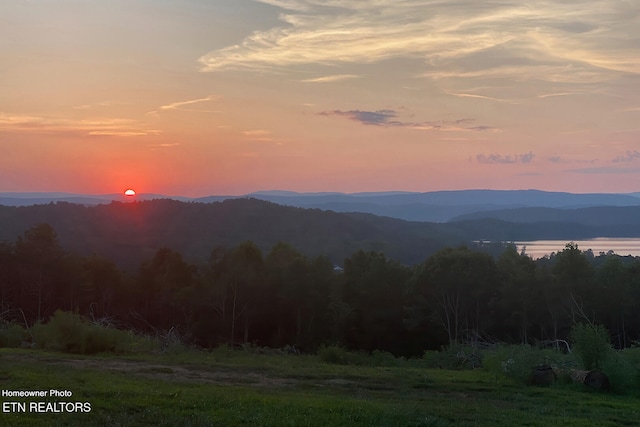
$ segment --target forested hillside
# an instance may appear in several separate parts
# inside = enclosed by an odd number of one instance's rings
[[[236,199],[212,203],[189,203],[164,199],[130,203],[115,203],[88,207],[64,202],[23,207],[0,206],[0,240],[12,241],[28,228],[41,223],[50,224],[57,232],[62,246],[71,252],[83,255],[93,253],[109,258],[121,266],[134,267],[152,255],[159,247],[167,247],[180,252],[191,262],[201,262],[207,259],[212,248],[221,245],[233,246],[250,239],[263,250],[267,250],[279,241],[288,242],[308,256],[326,255],[335,263],[341,263],[344,258],[358,249],[382,251],[392,258],[410,264],[421,262],[425,257],[447,244],[459,244],[466,241],[464,235],[444,230],[437,224],[410,222],[364,214],[351,214],[281,206],[273,203],[254,199]]]
[[[107,205],[85,206],[63,202],[21,207],[0,206],[0,241],[11,242],[29,228],[42,223],[50,224],[56,231],[63,249],[79,255],[95,254],[113,260],[119,267],[135,268],[162,246],[178,251],[191,263],[205,262],[212,248],[220,245],[233,246],[250,239],[264,252],[280,241],[288,242],[307,256],[326,255],[334,264],[341,264],[345,257],[358,250],[382,251],[389,258],[408,265],[418,264],[443,246],[471,245],[478,240],[504,242],[523,240],[554,239],[569,241],[595,237],[640,235],[640,222],[637,207],[587,208],[588,221],[583,220],[585,215],[575,213],[575,221],[568,209],[567,214],[527,215],[492,218],[473,218],[447,223],[413,222],[361,213],[346,213],[290,207],[254,199],[233,199],[211,203],[182,202],[168,199],[128,203],[113,202]],[[598,217],[601,208],[608,210]],[[606,215],[614,210],[617,215]]]
[[[550,222],[570,224],[577,229],[581,227],[592,235],[615,237],[640,237],[640,206],[628,206],[624,207],[608,206],[593,207],[570,209],[558,209],[538,207],[534,208],[518,208],[479,212],[459,216],[453,219],[452,222],[465,221],[474,221],[492,219],[518,224],[541,222],[550,223]]]

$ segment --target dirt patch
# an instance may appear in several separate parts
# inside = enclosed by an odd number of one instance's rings
[[[13,355],[5,354],[3,358],[25,361],[33,360],[39,364],[46,364],[56,366],[64,366],[76,369],[87,369],[117,373],[167,381],[202,383],[211,383],[229,385],[247,385],[272,388],[277,387],[294,387],[303,382],[294,378],[287,378],[265,373],[249,372],[241,368],[235,369],[227,367],[181,365],[173,364],[164,364],[122,359],[93,359],[85,358],[81,359],[61,357],[57,358],[35,355]]]
[[[74,369],[107,372],[122,375],[166,381],[185,383],[211,384],[231,386],[246,386],[270,389],[278,388],[283,389],[299,388],[303,389],[334,390],[344,392],[367,390],[378,392],[389,392],[395,390],[392,384],[373,382],[369,379],[351,376],[347,375],[343,377],[316,375],[295,375],[285,376],[262,369],[253,369],[242,366],[236,366],[209,364],[182,364],[175,362],[162,363],[147,361],[112,358],[97,358],[86,357],[80,358],[72,356],[43,354],[35,351],[33,353],[11,354],[3,354],[3,358],[29,363],[68,367]]]

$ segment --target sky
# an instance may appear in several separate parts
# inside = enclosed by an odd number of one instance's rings
[[[140,192],[182,196],[237,195],[264,190],[288,190],[304,192],[421,191],[472,189],[534,189],[579,192],[640,192],[640,2],[634,0],[519,1],[515,0],[189,0],[1,0],[0,5],[0,192],[61,191],[89,194],[118,193],[130,187]]]

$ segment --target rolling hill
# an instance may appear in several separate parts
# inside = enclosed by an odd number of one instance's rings
[[[596,233],[600,237],[635,237],[640,236],[640,206],[598,206],[574,209],[560,209],[533,207],[508,209],[479,212],[462,215],[451,220],[453,222],[497,220],[514,224],[549,223],[557,223],[574,224],[574,226],[584,226],[591,230],[590,234]]]
[[[211,203],[184,202],[163,199],[158,200],[129,203],[113,202],[107,205],[85,206],[63,202],[23,207],[0,206],[0,240],[13,241],[27,229],[40,223],[48,223],[57,231],[61,244],[69,251],[85,255],[94,253],[111,259],[122,266],[135,267],[142,261],[151,257],[159,247],[167,247],[179,251],[193,262],[205,262],[216,245],[233,246],[250,239],[265,251],[280,241],[286,242],[308,255],[325,255],[338,264],[346,257],[359,249],[381,251],[390,257],[410,264],[421,262],[427,256],[448,243],[461,244],[465,240],[441,230],[437,224],[411,222],[359,213],[350,214],[290,207],[255,199],[234,199]]]
[[[127,203],[115,202],[92,205],[62,202],[24,206],[0,206],[0,241],[13,242],[28,228],[41,223],[47,223],[54,227],[64,248],[80,255],[96,254],[109,258],[124,268],[135,268],[143,261],[152,257],[158,248],[167,247],[180,252],[190,261],[196,263],[205,262],[214,248],[221,245],[231,247],[250,239],[266,252],[280,240],[288,243],[309,256],[326,255],[337,265],[358,249],[380,251],[391,258],[410,265],[419,263],[443,246],[472,245],[474,241],[517,241],[553,239],[570,241],[598,237],[640,237],[640,206],[603,206],[576,208],[524,207],[483,211],[461,215],[446,223],[411,221],[359,212],[344,212],[287,206],[253,198],[229,198],[223,201],[203,202],[157,199]],[[360,197],[387,199],[387,208],[395,205],[400,210],[406,193],[372,196],[349,195],[355,199]],[[343,195],[306,196],[317,202],[320,198],[343,197]],[[474,198],[469,198],[467,207],[476,207]],[[609,203],[623,202],[624,198],[611,198]],[[439,195],[441,201],[454,195]],[[574,200],[586,202],[590,198],[579,198]]]

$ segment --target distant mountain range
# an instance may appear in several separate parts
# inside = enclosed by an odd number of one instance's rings
[[[317,193],[301,193],[286,191],[272,191],[258,192],[240,196],[212,196],[193,198],[152,194],[137,194],[135,200],[171,199],[180,201],[208,203],[239,198],[254,198],[288,206],[345,212],[360,212],[412,221],[435,222],[445,222],[455,219],[469,219],[482,217],[481,212],[502,211],[506,209],[529,208],[533,207],[540,208],[571,209],[593,207],[640,206],[640,193],[618,194],[597,193],[581,194],[532,190],[460,190],[460,191],[412,192],[378,192],[345,194],[333,192]],[[0,205],[11,206],[25,206],[62,201],[90,206],[120,201],[132,200],[121,194],[86,195],[67,193],[0,193]],[[492,218],[499,218],[499,214],[486,214]]]

